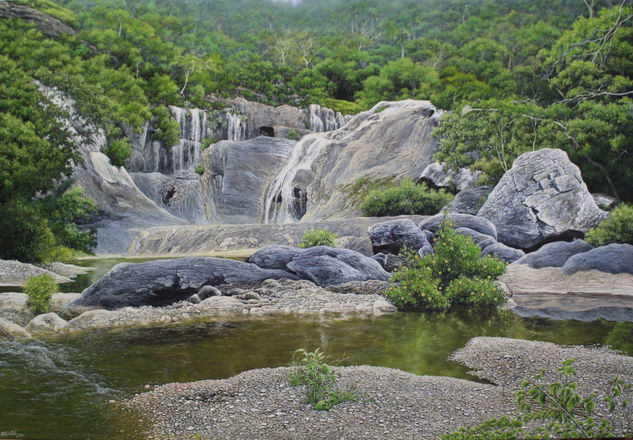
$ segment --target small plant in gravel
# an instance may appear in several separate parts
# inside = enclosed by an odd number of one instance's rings
[[[449,218],[445,217],[438,232],[434,252],[421,257],[416,253],[406,254],[408,263],[404,267],[394,270],[391,280],[392,284],[385,294],[393,304],[402,309],[442,311],[457,305],[493,306],[502,304],[505,300],[503,292],[496,280],[505,270],[505,264],[498,259],[490,256],[482,257],[479,247],[473,242],[471,237],[456,232]]]
[[[353,401],[357,400],[355,394],[348,390],[339,390],[336,384],[337,375],[326,362],[327,356],[317,348],[314,352],[309,352],[304,349],[299,349],[295,351],[295,358],[300,357],[299,361],[293,363],[298,364],[288,378],[290,382],[293,386],[306,385],[306,402],[311,404],[315,410],[328,411],[334,406],[345,401]]]
[[[633,434],[633,423],[624,412],[627,408],[632,388],[616,376],[610,383],[608,389],[603,392],[603,402],[612,418],[619,420],[616,428],[614,421],[606,418],[597,419],[595,415],[596,395],[583,396],[578,391],[578,384],[572,379],[576,374],[572,359],[566,359],[558,369],[558,381],[547,384],[545,369],[530,379],[524,380],[517,394],[517,402],[520,413],[515,416],[505,416],[499,419],[492,419],[470,429],[461,428],[452,434],[442,436],[441,440],[456,440],[517,439],[521,438],[538,439],[561,438],[604,438],[624,434],[625,436]]]
[[[338,238],[338,234],[336,234],[324,229],[310,229],[303,234],[301,242],[298,245],[299,248],[307,248],[317,246],[329,246],[333,247],[336,246],[336,239]]]
[[[50,312],[50,302],[52,295],[58,291],[57,285],[53,277],[47,274],[42,274],[37,276],[34,275],[30,276],[24,286],[24,291],[27,295],[27,304],[33,313],[37,315]]]

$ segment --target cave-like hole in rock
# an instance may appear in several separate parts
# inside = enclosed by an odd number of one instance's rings
[[[275,132],[273,127],[269,126],[261,126],[263,127],[259,127],[259,134],[263,136],[274,137],[275,137]]]

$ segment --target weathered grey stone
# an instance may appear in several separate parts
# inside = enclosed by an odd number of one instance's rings
[[[596,270],[613,274],[633,274],[633,246],[628,244],[610,244],[605,246],[599,247],[584,253],[575,254],[568,259],[563,266],[563,273],[569,275],[583,271]]]
[[[484,248],[481,255],[486,256],[490,255],[498,258],[502,261],[509,263],[511,263],[517,260],[525,255],[524,251],[507,246],[502,243],[497,242],[488,246]]]
[[[370,257],[374,255],[371,239],[367,236],[362,237],[350,236],[339,237],[336,241],[337,247],[343,248],[355,251],[360,253],[366,256]]]
[[[570,242],[559,241],[546,244],[534,252],[529,253],[515,262],[517,264],[522,264],[537,269],[547,267],[562,267],[569,258],[576,254],[587,252],[595,248],[591,245],[583,240],[574,240]]]
[[[202,300],[203,300],[212,296],[222,296],[222,292],[217,288],[213,286],[209,285],[204,285],[197,293],[198,297]]]
[[[71,279],[57,274],[43,268],[34,265],[13,260],[0,260],[0,286],[23,286],[29,278],[31,276],[37,276],[45,274],[53,277],[56,283],[64,283],[72,281]]]
[[[390,275],[383,270],[379,263],[373,259],[351,250],[319,246],[306,249],[302,249],[285,246],[269,246],[255,253],[248,261],[256,264],[260,267],[268,269],[282,268],[288,270],[302,278],[311,281],[320,286],[339,284],[351,281],[362,281],[374,279],[387,281]]]
[[[396,268],[399,268],[405,265],[407,261],[405,257],[399,255],[379,253],[371,257],[376,261],[382,266],[384,270],[390,273]],[[424,253],[428,252],[426,248],[422,248],[417,252],[420,254],[424,249]],[[423,257],[424,254],[419,255]]]
[[[497,243],[492,237],[486,234],[481,233],[465,227],[457,228],[456,227],[456,231],[460,234],[469,236],[473,239],[474,243],[478,245],[482,250],[487,247]]]
[[[596,204],[602,209],[610,209],[616,206],[617,200],[615,197],[606,194],[596,193],[592,193],[592,197],[593,197]]]
[[[374,225],[369,228],[369,234],[372,244],[374,253],[388,253],[397,254],[405,247],[410,251],[416,251],[421,248],[430,246],[425,234],[410,220],[406,219],[400,219],[379,223]]]
[[[0,341],[5,341],[24,340],[31,339],[30,333],[20,326],[14,323],[4,319],[0,317]]]
[[[453,200],[449,203],[448,208],[449,212],[456,213],[462,213],[476,215],[483,205],[493,188],[492,186],[478,186],[476,187],[466,188],[458,193]]]
[[[31,333],[40,333],[57,332],[63,329],[67,325],[67,321],[61,318],[55,313],[50,313],[42,314],[37,316],[31,320],[25,328],[25,330]]]
[[[489,236],[496,240],[497,238],[497,230],[494,224],[484,218],[467,214],[451,213],[446,216],[451,220],[454,228],[468,228]],[[419,224],[419,228],[422,230],[428,230],[434,233],[439,229],[441,222],[445,215],[441,213],[428,218]]]
[[[369,280],[365,281],[355,281],[344,283],[337,285],[332,285],[325,288],[329,291],[338,293],[362,295],[381,295],[389,288],[390,284],[388,281],[374,280]]]
[[[165,305],[184,300],[197,293],[202,286],[235,283],[257,283],[269,278],[287,278],[296,279],[296,276],[286,271],[262,269],[253,264],[232,260],[207,257],[185,258],[169,260],[158,260],[135,264],[126,263],[117,265],[100,280],[85,290],[80,298],[74,301],[70,306],[93,306],[112,310],[128,306],[137,307],[145,305],[158,306]]]
[[[207,218],[214,223],[258,223],[264,215],[264,201],[267,186],[282,166],[296,142],[291,140],[261,136],[247,141],[222,141],[212,145],[203,152],[203,160],[205,167],[205,172],[202,178]]]
[[[498,240],[512,247],[528,249],[558,237],[580,235],[606,218],[607,213],[599,209],[582,179],[579,168],[570,162],[566,153],[555,149],[543,149],[537,151],[525,153],[515,160],[513,166],[501,179],[478,214],[494,223],[499,235]]]
[[[473,186],[480,177],[482,173],[479,171],[474,172],[467,168],[462,168],[457,171],[451,170],[447,170],[444,163],[439,163],[435,162],[428,165],[423,171],[417,180],[428,182],[431,187],[440,188],[453,188],[457,191],[461,191]]]

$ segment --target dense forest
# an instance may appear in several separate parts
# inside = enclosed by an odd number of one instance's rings
[[[79,112],[107,130],[107,154],[115,165],[123,165],[131,150],[125,129],[139,129],[145,121],[153,121],[156,137],[168,144],[177,142],[178,124],[169,117],[168,105],[205,108],[222,106],[222,98],[239,96],[273,105],[318,103],[350,115],[369,108],[381,100],[430,99],[438,108],[449,110],[436,134],[442,139],[437,158],[454,167],[472,166],[484,171],[483,181],[496,182],[520,153],[544,147],[563,148],[580,167],[591,191],[608,193],[620,200],[633,201],[633,10],[631,2],[604,0],[372,0],[306,0],[297,5],[263,0],[29,0],[11,2],[30,6],[59,19],[75,31],[46,36],[32,23],[16,19],[0,19],[0,201],[1,257],[39,260],[63,249],[89,250],[94,238],[74,225],[89,216],[95,207],[76,190],[68,190],[72,164],[77,157],[57,110],[39,91],[41,84],[61,89],[74,99]]]

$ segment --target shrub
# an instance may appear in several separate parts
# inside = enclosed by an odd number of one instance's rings
[[[364,216],[386,216],[423,214],[434,214],[453,199],[452,195],[444,190],[437,190],[429,189],[426,184],[416,184],[410,179],[406,179],[402,181],[398,187],[389,188],[383,191],[370,191],[361,204],[360,209]]]
[[[421,257],[416,253],[407,254],[408,265],[399,270],[395,269],[391,279],[392,283],[386,294],[393,304],[402,309],[442,311],[454,305],[494,306],[504,302],[504,293],[495,280],[505,271],[505,264],[496,258],[488,256],[482,258],[480,249],[473,241],[471,237],[457,233],[448,218],[444,218],[437,236],[434,252]]]
[[[27,295],[27,306],[37,315],[50,312],[50,302],[52,295],[58,291],[57,286],[53,277],[47,274],[43,274],[37,276],[31,275],[24,286],[24,291]]]
[[[596,228],[591,229],[586,233],[585,240],[595,246],[602,246],[611,243],[624,243],[633,244],[633,205],[621,204],[610,212],[609,217],[598,225]]]
[[[205,171],[205,168],[204,164],[201,164],[196,167],[195,172],[199,175],[203,175]]]
[[[127,158],[131,155],[132,151],[132,147],[127,139],[118,139],[111,142],[107,147],[104,152],[111,160],[112,165],[117,166],[124,166]]]
[[[293,128],[289,130],[286,137],[291,140],[297,140],[300,138],[300,134],[298,133],[296,129]]]
[[[505,416],[500,419],[492,419],[470,429],[461,428],[454,433],[442,436],[442,440],[515,439],[522,438],[540,439],[551,438],[596,438],[615,437],[615,427],[611,421],[604,418],[600,420],[595,418],[596,395],[582,396],[577,390],[577,383],[571,379],[577,373],[573,366],[573,359],[566,359],[558,369],[558,381],[549,384],[544,380],[546,375],[545,370],[528,380],[524,380],[517,394],[517,401],[520,413],[514,416]],[[624,397],[631,392],[631,386],[621,381],[619,377],[615,377],[608,389],[601,393],[605,405],[611,414],[624,410],[629,403]],[[623,425],[619,428],[628,435],[633,427],[628,420],[628,426]],[[627,420],[624,414],[620,414],[623,420]]]
[[[307,248],[317,246],[329,246],[333,247],[336,246],[336,239],[338,238],[338,234],[333,233],[324,229],[310,229],[303,234],[301,242],[298,245],[298,247],[303,248]]]
[[[220,140],[217,138],[206,138],[202,140],[201,148],[202,150],[206,150],[209,146],[218,142]]]
[[[336,374],[326,362],[327,356],[317,348],[314,352],[308,352],[304,349],[295,350],[295,355],[303,356],[300,361],[301,366],[296,368],[294,372],[290,374],[289,379],[290,383],[294,386],[303,385],[307,386],[306,402],[311,404],[317,410],[329,411],[333,406],[346,401],[352,401],[357,400],[356,396],[351,391],[345,390],[339,390],[336,385]]]

